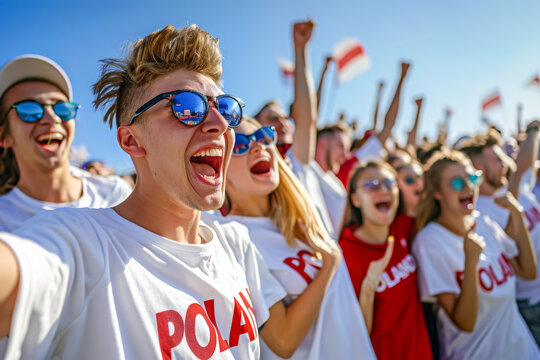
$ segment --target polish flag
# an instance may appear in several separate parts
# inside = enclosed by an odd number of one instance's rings
[[[333,57],[337,67],[338,81],[341,83],[345,82],[367,70],[371,65],[369,57],[368,57],[362,44],[357,40],[353,38],[347,38],[338,43],[335,47],[333,53]]]
[[[294,73],[295,67],[294,69],[294,64],[288,60],[278,58],[276,60],[279,66],[283,76],[286,79],[290,79],[294,78]]]
[[[495,92],[484,98],[481,105],[482,111],[483,112],[484,112],[492,108],[501,104],[501,98],[498,92],[496,90]]]
[[[540,76],[537,74],[526,84],[527,86],[540,87]]]

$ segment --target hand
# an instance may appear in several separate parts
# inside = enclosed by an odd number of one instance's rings
[[[408,71],[410,67],[410,64],[406,62],[401,62],[401,77],[404,78],[407,74]]]
[[[305,47],[308,41],[310,40],[314,26],[314,21],[311,19],[307,21],[295,23],[293,27],[293,38],[295,47]]]
[[[485,242],[483,238],[474,232],[476,226],[476,222],[466,233],[464,237],[464,243],[463,248],[464,246],[465,259],[466,263],[470,261],[475,267],[478,262],[481,253],[485,246]]]
[[[381,91],[383,88],[385,84],[384,81],[380,81],[378,87],[379,87],[379,91]]]
[[[305,224],[302,220],[298,220],[298,224],[300,228],[304,233],[307,241],[307,245],[314,251],[316,256],[323,261],[323,266],[330,266],[335,268],[336,270],[341,260],[342,254],[340,249],[338,245],[333,240],[327,241],[323,241],[321,234],[314,234],[308,230]],[[318,238],[317,244],[313,239]]]
[[[517,211],[522,212],[523,210],[522,206],[519,203],[512,193],[508,192],[507,192],[502,196],[498,197],[494,199],[495,204],[507,210],[512,211]]]
[[[380,259],[370,262],[367,272],[366,277],[368,284],[372,289],[376,289],[380,281],[380,277],[388,265],[392,256],[395,242],[394,236],[390,235],[387,240],[387,245],[386,250],[384,254]]]
[[[331,63],[333,61],[333,57],[331,56],[327,56],[325,59],[325,63],[326,65],[324,66],[328,66],[330,62]]]
[[[420,108],[422,105],[424,99],[421,97],[416,99],[415,98],[415,102],[418,108]]]
[[[528,133],[531,131],[536,131],[540,130],[540,120],[533,120],[528,124],[526,129],[526,133]]]

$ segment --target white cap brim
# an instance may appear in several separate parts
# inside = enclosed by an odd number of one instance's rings
[[[72,89],[70,81],[67,75],[59,65],[47,57],[32,54],[30,55],[23,55],[15,58],[4,65],[0,71],[0,97],[12,86],[24,80],[42,80],[54,84],[72,101]]]

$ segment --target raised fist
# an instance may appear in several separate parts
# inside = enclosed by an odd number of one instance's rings
[[[307,20],[309,21],[295,23],[293,27],[293,38],[295,47],[304,47],[310,39],[312,34],[313,29],[315,24],[313,20]]]

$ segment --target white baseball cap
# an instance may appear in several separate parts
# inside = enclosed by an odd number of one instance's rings
[[[24,80],[42,80],[54,84],[63,92],[67,95],[69,100],[72,101],[72,89],[70,81],[67,75],[59,65],[50,59],[46,57],[38,55],[29,54],[19,56],[6,63],[0,70],[0,98],[4,92],[12,86]]]

